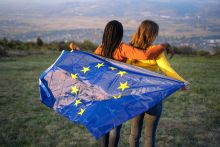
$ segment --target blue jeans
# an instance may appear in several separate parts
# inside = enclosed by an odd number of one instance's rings
[[[146,112],[132,119],[131,124],[131,133],[129,139],[129,141],[130,147],[139,147],[139,141],[141,137],[142,127],[143,129],[143,124],[145,113],[149,114],[150,115],[146,116],[145,130],[144,135],[145,139],[144,140],[144,144],[149,144],[153,147],[155,146],[156,136],[156,132],[159,120],[161,115],[162,109],[162,102],[161,102],[150,109]]]

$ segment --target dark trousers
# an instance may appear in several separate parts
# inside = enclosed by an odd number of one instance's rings
[[[100,139],[100,143],[101,147],[117,147],[119,142],[120,136],[120,132],[122,125],[119,125],[119,126],[113,129],[108,133],[105,135]]]
[[[131,124],[131,133],[129,139],[129,141],[130,147],[139,147],[139,141],[141,137],[142,127],[143,129],[144,116],[146,121],[145,125],[144,136],[144,142],[143,140],[144,146],[151,147],[155,147],[156,136],[156,132],[159,120],[161,115],[162,109],[162,103],[160,103],[150,109],[146,112],[132,119]]]

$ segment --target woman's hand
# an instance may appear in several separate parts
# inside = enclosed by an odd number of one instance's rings
[[[187,81],[183,83],[186,85],[180,89],[183,91],[188,91],[190,89],[191,83]]]
[[[72,50],[80,50],[80,49],[76,44],[72,42],[72,43],[69,44],[69,48]]]
[[[174,55],[175,54],[170,44],[168,43],[162,43],[164,44],[160,44],[165,48],[167,54],[171,54],[169,58],[169,59],[173,59],[172,58]]]

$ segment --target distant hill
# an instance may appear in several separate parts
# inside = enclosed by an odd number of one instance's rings
[[[73,34],[74,30],[88,30],[93,29],[93,32],[89,33],[92,34],[98,29],[103,30],[105,25],[109,20],[116,19],[122,22],[125,30],[130,30],[134,31],[143,19],[151,19],[157,22],[160,27],[160,36],[179,37],[188,37],[211,36],[220,34],[220,0],[214,0],[205,1],[197,0],[180,0],[176,1],[166,0],[144,0],[140,1],[134,0],[87,0],[73,0],[70,2],[67,0],[59,1],[59,3],[53,3],[53,1],[43,2],[43,0],[39,0],[25,1],[26,0],[16,1],[11,0],[7,1],[0,1],[0,37],[17,38],[19,39],[30,40],[39,36],[43,36],[47,40],[59,40],[70,37],[67,36],[76,36],[67,34]],[[82,32],[77,34],[78,36],[73,38],[78,38],[82,40],[90,35]],[[126,35],[129,36],[133,33]]]

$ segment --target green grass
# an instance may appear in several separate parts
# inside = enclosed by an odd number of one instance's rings
[[[41,55],[32,55],[24,57],[17,57],[0,59],[0,146],[59,146],[72,146],[77,147],[98,146],[98,142],[88,132],[83,126],[74,125],[66,119],[51,110],[41,103],[39,99],[38,82],[38,78],[41,73],[55,61],[59,54],[55,52],[51,52]],[[220,80],[220,60],[216,57],[182,57],[176,56],[171,62],[172,66],[186,79],[192,83],[190,90],[186,92],[179,91],[165,100],[161,120],[158,127],[157,138],[157,143],[159,147],[217,147],[220,143]],[[128,146],[128,139],[130,128],[130,122],[126,122],[122,128],[120,144],[121,147]]]

